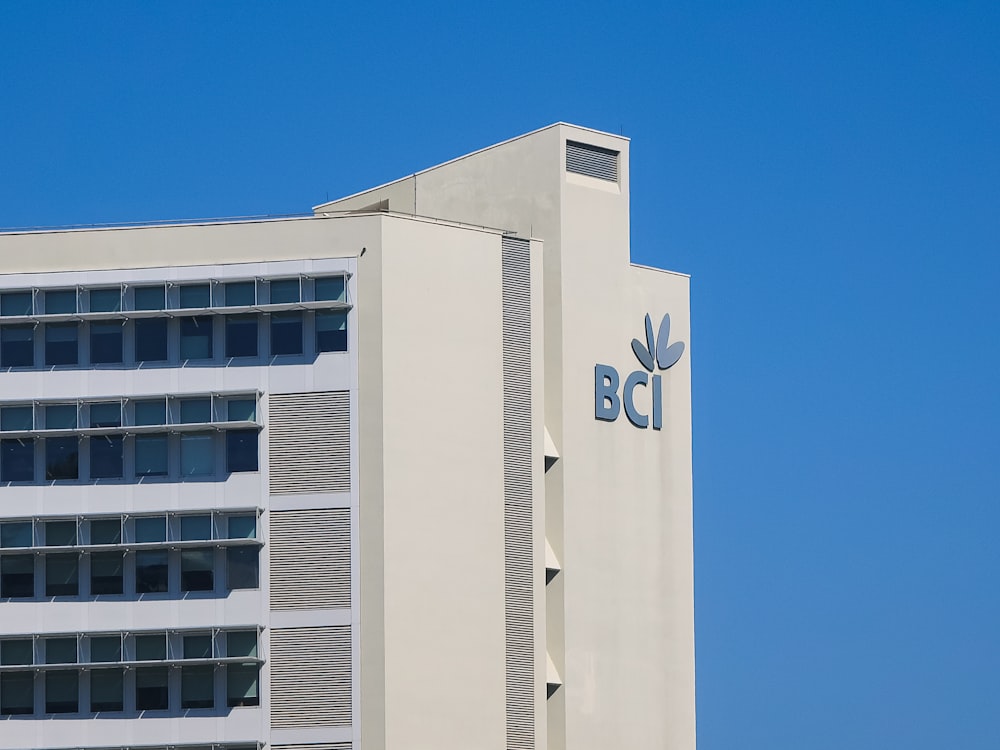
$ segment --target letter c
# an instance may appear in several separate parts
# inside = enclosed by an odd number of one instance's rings
[[[643,371],[634,371],[627,378],[623,388],[622,397],[627,417],[632,424],[640,428],[648,428],[649,420],[648,416],[639,413],[635,406],[633,398],[635,387],[640,384],[645,387],[648,383],[647,373]]]

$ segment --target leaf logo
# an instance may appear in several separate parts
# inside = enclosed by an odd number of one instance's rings
[[[645,320],[645,344],[634,338],[631,343],[632,349],[640,364],[651,374],[654,370],[654,352],[655,354],[655,364],[659,370],[666,370],[675,364],[683,354],[685,346],[684,342],[676,342],[669,345],[670,321],[670,314],[665,314],[660,324],[658,335],[654,338],[653,327],[650,315],[646,313]]]

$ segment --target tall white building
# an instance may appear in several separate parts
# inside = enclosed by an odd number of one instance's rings
[[[687,276],[630,264],[627,139],[559,123],[349,198],[323,204],[304,218],[0,233],[0,750],[187,748],[315,750],[693,748],[695,744],[692,566],[689,304]]]

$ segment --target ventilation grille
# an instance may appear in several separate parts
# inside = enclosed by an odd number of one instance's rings
[[[350,539],[350,509],[326,509],[316,510],[270,512],[270,602],[272,610],[349,607],[351,594]]]
[[[271,631],[270,652],[271,684],[271,728],[302,728],[320,726],[346,727],[351,725],[351,639],[350,626],[332,627],[276,629]]]
[[[506,684],[507,746],[508,750],[532,750],[534,746],[534,661],[532,495],[531,325],[529,247],[527,241],[504,237],[502,253],[503,297],[503,341],[505,588]]]
[[[272,395],[269,402],[269,449],[270,493],[276,495],[302,493],[350,491],[350,418],[349,393],[345,391]]]
[[[596,146],[567,140],[566,147],[566,171],[614,182],[618,182],[618,168],[619,152]]]

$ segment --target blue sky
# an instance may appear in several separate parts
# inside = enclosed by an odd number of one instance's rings
[[[695,436],[695,514],[699,743],[701,750],[1000,748],[1000,457],[998,380],[1000,303],[1000,7],[996,2],[891,2],[310,4],[304,3],[0,3],[0,227],[296,212],[560,119],[632,137],[632,250],[635,261],[692,273]]]

